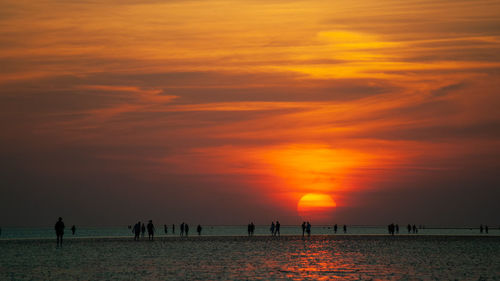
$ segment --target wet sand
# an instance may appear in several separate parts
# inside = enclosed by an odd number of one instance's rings
[[[161,237],[152,242],[145,239],[135,241],[131,238],[88,238],[66,239],[63,248],[56,248],[55,239],[16,239],[0,241],[0,280],[217,280],[244,280],[255,279],[286,280],[402,280],[500,280],[500,237],[478,236],[422,236],[404,235],[392,237],[385,235],[317,235],[304,239],[300,236],[284,236],[280,238],[265,236],[246,237],[242,236]]]

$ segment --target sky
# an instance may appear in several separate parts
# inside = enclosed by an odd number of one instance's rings
[[[182,222],[221,225],[267,224],[276,219],[283,224],[297,224],[307,219],[313,224],[389,224],[461,225],[497,224],[500,211],[500,1],[295,1],[275,0],[209,1],[187,0],[159,1],[118,0],[56,1],[0,0],[0,226],[51,226],[60,215],[69,224],[93,226],[125,225],[148,219],[161,224]]]

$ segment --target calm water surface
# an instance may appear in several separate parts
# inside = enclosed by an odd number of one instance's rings
[[[163,237],[151,242],[145,240],[136,242],[126,238],[67,239],[63,248],[55,248],[55,241],[44,239],[13,239],[0,241],[0,280],[279,280],[500,280],[500,238],[492,236],[434,236],[430,235],[412,236],[342,235],[318,235],[303,239],[299,236],[286,236],[279,238],[263,236],[249,237],[213,236],[183,238],[179,237]]]

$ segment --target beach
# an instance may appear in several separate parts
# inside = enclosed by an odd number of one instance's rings
[[[152,241],[147,240],[133,241],[132,237],[88,238],[65,239],[63,247],[57,248],[54,239],[5,239],[0,241],[0,280],[329,280],[333,279],[344,280],[500,280],[500,236],[402,235],[396,236],[382,235],[315,235],[303,238],[295,235],[275,237],[261,235],[252,237],[240,236],[201,236],[183,237],[175,236],[159,237]]]

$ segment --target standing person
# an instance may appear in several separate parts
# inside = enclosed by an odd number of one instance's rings
[[[146,228],[144,222],[141,227],[141,232],[143,238],[145,236]]]
[[[274,221],[273,221],[270,228],[271,235],[274,236],[275,234],[275,226]]]
[[[58,246],[62,246],[63,240],[64,230],[65,226],[63,222],[61,217],[59,217],[54,227],[55,229],[57,240],[56,239],[57,245]]]
[[[166,236],[168,233],[168,228],[166,224],[164,226],[164,230]]]
[[[183,236],[184,234],[184,229],[185,225],[183,221],[180,226],[180,236]]]
[[[72,235],[75,235],[76,229],[75,225],[74,225],[71,227]]]
[[[309,238],[311,234],[311,223],[310,225],[309,220],[306,225],[306,231],[308,235]]]
[[[172,224],[172,234],[175,234],[175,224]]]
[[[344,224],[343,229],[344,233],[348,232],[347,231],[347,226],[345,225]]]
[[[411,226],[409,223],[407,226],[408,234],[412,233],[411,232]]]
[[[396,231],[396,234],[399,234],[399,226],[397,223],[395,227]]]
[[[152,241],[153,239],[154,241],[154,236],[155,228],[152,222],[152,220],[149,220],[147,227],[148,233],[148,239]]]
[[[199,237],[201,234],[202,229],[201,225],[199,225],[197,226],[197,230]]]
[[[483,226],[481,223],[480,228],[480,233],[483,233]]]
[[[338,225],[336,223],[334,226],[334,233],[336,234],[338,229]]]
[[[250,225],[251,227],[251,236],[253,236],[254,235],[255,227],[254,223],[252,221]]]
[[[247,227],[248,236],[250,237],[251,235],[251,231],[252,233],[251,228],[251,224],[248,224]]]
[[[275,231],[275,235],[280,236],[280,225],[279,221],[276,221]]]
[[[188,236],[189,228],[188,224],[185,224],[184,227],[184,229],[186,237]]]
[[[302,237],[304,237],[305,232],[306,228],[306,224],[304,221],[301,226],[302,230]]]
[[[134,240],[137,241],[139,240],[141,231],[141,223],[140,221],[138,222],[134,225],[133,232],[135,236],[134,235]]]
[[[417,231],[417,229],[415,224],[413,224],[412,228],[414,235]]]
[[[487,224],[486,226],[485,224],[485,233],[488,234],[489,229]]]

